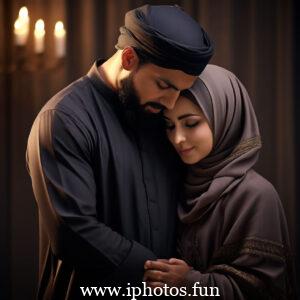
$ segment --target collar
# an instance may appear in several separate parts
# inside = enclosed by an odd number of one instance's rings
[[[94,86],[102,94],[109,98],[118,98],[118,94],[105,84],[101,77],[100,73],[99,72],[98,67],[105,62],[105,59],[100,59],[96,61],[95,62],[87,74],[87,76],[90,80]]]

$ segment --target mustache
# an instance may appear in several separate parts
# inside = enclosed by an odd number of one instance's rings
[[[155,109],[159,109],[159,110],[163,111],[167,108],[165,106],[161,104],[156,102],[150,102],[152,101],[145,103],[143,106],[144,108],[148,106],[150,106]]]

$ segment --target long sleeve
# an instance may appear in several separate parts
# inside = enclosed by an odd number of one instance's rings
[[[215,299],[229,300],[234,299],[246,299],[241,292],[235,280],[226,274],[222,274],[214,272],[212,273],[202,273],[199,271],[193,269],[188,272],[185,283],[186,287],[187,294],[192,295],[191,299],[203,298],[208,295],[208,299],[214,299],[214,295],[216,297]]]
[[[220,296],[215,298],[218,299],[256,299],[293,299],[283,294],[282,290],[271,287],[270,277],[275,278],[285,272],[285,262],[281,262],[280,259],[272,259],[272,253],[264,253],[270,257],[265,259],[258,255],[263,255],[263,253],[258,253],[256,257],[245,253],[249,251],[260,251],[254,246],[254,242],[249,239],[251,246],[243,246],[238,250],[239,254],[231,253],[237,257],[231,261],[225,259],[222,261],[212,263],[208,269],[202,272],[193,269],[187,274],[185,283],[189,294],[194,295]],[[196,288],[197,286],[203,289],[200,295],[200,290]],[[262,247],[269,247],[266,244]],[[192,299],[198,299],[194,297]],[[213,297],[208,297],[213,299]]]
[[[78,119],[61,111],[52,109],[42,112],[35,121],[29,138],[27,152],[27,162],[32,181],[33,188],[39,210],[40,219],[49,237],[52,251],[59,258],[68,262],[77,268],[98,269],[104,274],[112,275],[112,273],[125,276],[131,275],[134,280],[142,280],[144,260],[157,258],[152,252],[140,244],[126,238],[99,220],[97,208],[101,202],[97,190],[102,188],[95,180],[93,164],[93,149],[95,142],[91,134],[84,124]]]
[[[271,184],[254,172],[249,174],[247,180],[235,190],[218,201],[209,214],[206,215],[206,222],[199,222],[191,231],[190,237],[195,237],[193,249],[185,237],[185,248],[183,248],[183,257],[195,268],[187,274],[186,283],[189,291],[192,295],[194,282],[199,282],[198,286],[209,287],[218,287],[221,299],[294,299],[294,272],[292,260],[290,254],[289,236],[283,209],[277,193]]]

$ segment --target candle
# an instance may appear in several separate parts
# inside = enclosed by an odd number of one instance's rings
[[[29,21],[29,15],[28,10],[26,6],[22,7],[21,8],[19,11],[19,18],[25,21],[27,21],[25,20]]]
[[[40,19],[35,23],[34,38],[34,47],[35,53],[40,53],[44,52],[44,43],[45,31],[44,26],[45,28],[44,21],[41,19]]]
[[[16,45],[20,46],[24,46],[26,43],[28,38],[29,30],[29,17],[28,10],[26,7],[22,7],[19,11],[19,14],[17,19],[14,24],[14,29],[15,41]]]
[[[66,36],[66,32],[64,28],[63,22],[59,21],[55,24],[54,34],[55,38],[55,46],[56,56],[60,58],[65,56],[66,49],[65,40]]]

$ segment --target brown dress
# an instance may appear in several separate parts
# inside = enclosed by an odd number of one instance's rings
[[[283,208],[277,193],[272,184],[253,170],[253,166],[257,160],[261,143],[256,117],[246,90],[236,76],[225,69],[209,64],[190,91],[206,116],[213,132],[214,144],[212,151],[205,159],[194,165],[188,166],[185,187],[184,199],[179,206],[179,217],[181,221],[180,237],[178,245],[179,253],[186,262],[194,268],[186,276],[186,284],[188,292],[194,294],[193,286],[197,281],[201,287],[216,287],[220,290],[218,299],[294,299],[294,269],[291,261],[289,246],[289,236]],[[215,290],[207,289],[208,295],[217,294]]]

